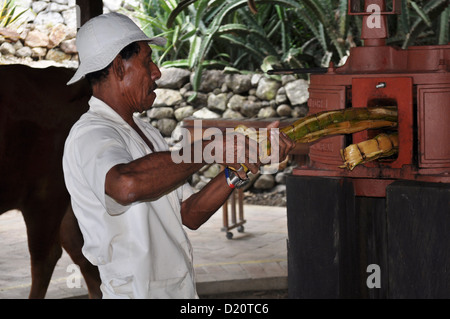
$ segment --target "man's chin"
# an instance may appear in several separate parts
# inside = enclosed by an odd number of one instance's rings
[[[148,104],[150,108],[153,104],[156,98],[156,93],[153,91],[151,91],[148,97]]]

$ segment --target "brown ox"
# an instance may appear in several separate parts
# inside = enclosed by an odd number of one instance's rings
[[[67,251],[74,262],[79,265],[86,282],[91,298],[101,297],[100,280],[97,268],[90,264],[81,253],[83,239],[77,223],[70,206],[70,197],[65,187],[62,168],[62,157],[65,140],[72,125],[88,109],[87,102],[91,92],[85,82],[70,86],[65,84],[73,74],[73,70],[53,67],[42,69],[36,69],[21,65],[0,66],[0,213],[13,209],[19,209],[22,213],[26,224],[31,263],[32,284],[29,298],[44,298],[55,266],[62,253],[61,245]]]

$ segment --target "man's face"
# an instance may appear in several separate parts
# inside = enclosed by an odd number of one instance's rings
[[[139,42],[140,48],[139,53],[127,60],[124,60],[125,71],[125,75],[123,79],[123,91],[124,97],[127,103],[133,110],[133,112],[142,112],[148,110],[152,105],[156,97],[154,90],[157,88],[155,81],[161,77],[161,72],[152,59],[152,50],[146,42]]]

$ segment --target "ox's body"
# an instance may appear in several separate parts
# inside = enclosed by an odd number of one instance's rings
[[[52,67],[44,69],[35,69],[21,65],[0,65],[0,213],[13,209],[19,209],[22,213],[26,224],[31,262],[32,285],[29,298],[44,298],[55,266],[62,253],[61,246],[65,248],[75,263],[79,265],[88,286],[90,297],[101,297],[99,271],[87,261],[81,253],[83,240],[75,218],[70,208],[70,197],[65,187],[62,168],[62,157],[65,140],[72,126],[87,109],[90,90],[85,82],[67,87],[66,83],[74,71],[69,69]]]

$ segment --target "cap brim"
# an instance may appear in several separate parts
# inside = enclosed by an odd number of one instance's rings
[[[70,85],[75,83],[81,80],[85,77],[86,74],[101,70],[110,64],[121,50],[128,45],[134,42],[146,41],[150,44],[154,44],[159,46],[163,46],[167,43],[167,39],[166,39],[162,37],[156,37],[150,38],[146,37],[148,38],[137,39],[123,46],[114,56],[112,60],[106,59],[102,66],[95,69],[93,69],[88,66],[87,65],[80,62],[79,66],[73,77],[68,81],[66,85]]]

